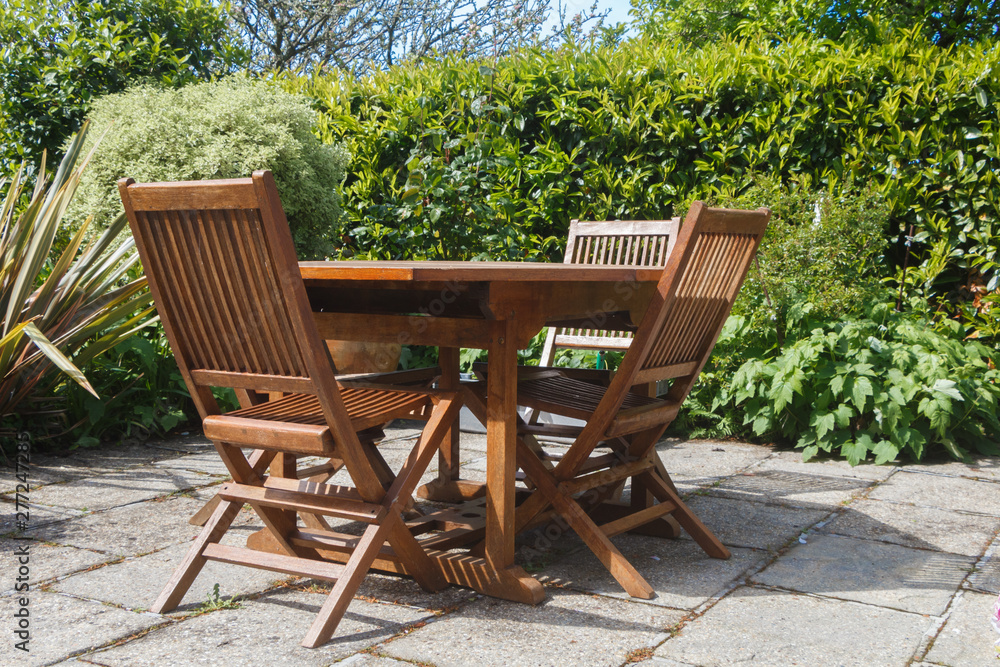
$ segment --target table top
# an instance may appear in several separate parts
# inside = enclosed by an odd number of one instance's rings
[[[462,281],[559,282],[563,281],[600,282],[632,281],[639,282],[656,282],[662,274],[662,268],[638,266],[587,265],[533,262],[455,261],[428,261],[351,260],[319,262],[299,262],[302,277],[307,280],[406,281],[426,282],[447,281]]]

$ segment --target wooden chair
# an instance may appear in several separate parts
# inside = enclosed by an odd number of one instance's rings
[[[405,526],[400,513],[458,412],[453,393],[361,383],[337,383],[327,350],[317,331],[296,260],[293,243],[271,174],[263,170],[244,180],[135,184],[130,178],[119,181],[119,189],[162,322],[208,438],[212,441],[234,480],[220,487],[220,502],[152,608],[157,614],[174,609],[208,559],[336,582],[304,641],[306,647],[316,647],[330,638],[367,571],[387,542],[404,570],[430,591],[444,587],[444,578]],[[392,473],[371,446],[364,445],[357,434],[398,417],[423,416],[428,423],[398,475]],[[296,479],[295,458],[301,455],[321,455],[344,463],[354,487]],[[256,541],[274,552],[220,545],[220,540],[245,503],[263,520],[265,538]],[[347,539],[328,530],[324,515],[369,523],[362,536]],[[211,387],[235,388],[242,407],[222,415]],[[324,559],[339,547],[345,564]],[[308,541],[296,524],[299,515],[310,529]],[[241,448],[254,450],[248,459]],[[275,400],[262,400],[274,391]]]
[[[679,217],[666,220],[644,221],[610,221],[584,222],[571,220],[564,260],[568,264],[595,264],[657,266],[664,266],[674,246],[680,224]],[[552,327],[548,331],[540,362],[540,366],[552,366],[558,348],[594,349],[601,350],[627,350],[633,337],[631,332],[603,329],[576,329]]]
[[[634,221],[605,221],[583,222],[576,219],[571,220],[563,262],[569,264],[599,264],[653,266],[664,266],[674,246],[681,220],[675,217],[668,220]],[[553,365],[558,348],[585,349],[607,351],[628,349],[634,335],[629,331],[597,328],[581,329],[552,327],[548,330],[539,365],[545,367]],[[538,423],[540,411],[529,409],[524,417],[529,424]],[[649,387],[650,394],[655,394],[655,385]]]
[[[543,427],[523,426],[517,445],[517,463],[536,490],[516,510],[517,531],[536,525],[554,510],[578,533],[625,590],[634,597],[651,598],[653,589],[608,539],[627,530],[669,535],[670,526],[650,527],[650,523],[671,515],[711,557],[728,558],[730,553],[679,497],[656,453],[655,443],[675,417],[711,353],[769,221],[770,210],[742,211],[709,208],[696,201],[687,215],[654,296],[619,367],[607,387],[569,376],[558,369],[543,368],[523,373],[518,382],[518,405],[585,420],[584,428],[559,427],[562,434],[574,433],[575,441],[562,457],[546,456],[529,437]],[[672,379],[671,387],[662,399],[631,391],[638,384]],[[608,501],[620,484],[631,477],[631,499],[629,505]],[[610,445],[613,453],[591,456],[599,444]]]

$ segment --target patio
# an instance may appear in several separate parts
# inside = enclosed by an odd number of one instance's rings
[[[176,612],[161,616],[147,611],[199,530],[186,522],[228,476],[212,446],[197,434],[165,441],[77,453],[65,458],[34,456],[29,470],[31,513],[29,521],[31,652],[22,654],[9,633],[3,664],[192,665],[508,665],[719,665],[745,662],[779,665],[982,665],[997,658],[990,618],[1000,584],[1000,565],[994,557],[1000,525],[1000,459],[985,458],[972,463],[851,467],[843,462],[801,463],[800,453],[732,442],[664,440],[656,447],[687,502],[733,552],[729,561],[710,559],[685,536],[675,541],[623,534],[614,541],[657,591],[652,601],[630,599],[582,543],[558,521],[519,539],[518,562],[546,585],[547,600],[536,607],[493,599],[453,585],[437,595],[424,592],[411,580],[370,573],[332,641],[313,651],[298,645],[324,598],[325,584],[209,562]],[[9,469],[0,482],[4,503],[0,542],[7,568],[0,613],[10,620],[19,602],[12,585],[17,568],[14,499],[17,480]],[[397,422],[380,448],[393,468],[409,453],[417,428]],[[463,472],[469,478],[485,480],[485,437],[462,434]],[[243,512],[223,543],[238,543],[260,527]],[[211,609],[204,603],[217,583],[222,600]],[[226,608],[229,596],[240,596],[238,608]]]

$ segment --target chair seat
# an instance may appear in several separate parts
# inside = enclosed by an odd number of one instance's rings
[[[560,375],[554,375],[519,381],[517,386],[518,404],[553,413],[585,420],[589,418],[605,395],[605,388],[590,382]],[[629,392],[623,402],[621,410],[651,406],[667,405],[666,401]]]
[[[204,433],[208,439],[264,449],[279,449],[306,454],[332,454],[336,445],[317,396],[308,394],[289,394],[278,399],[219,415],[207,416],[203,423]],[[360,386],[341,386],[341,392],[353,428],[358,432],[391,419],[410,415],[427,404],[428,400],[426,393],[411,392]]]

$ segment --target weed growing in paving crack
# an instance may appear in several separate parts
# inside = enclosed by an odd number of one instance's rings
[[[215,583],[212,592],[208,594],[206,601],[201,604],[198,608],[198,613],[207,613],[222,609],[236,609],[240,608],[240,603],[234,598],[225,599],[220,596],[220,587],[219,583]]]

